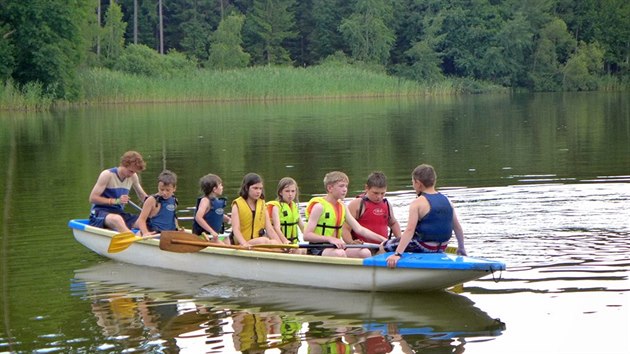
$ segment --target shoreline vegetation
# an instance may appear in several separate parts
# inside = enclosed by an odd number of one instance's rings
[[[348,64],[330,64],[303,68],[283,66],[262,66],[220,71],[201,69],[196,69],[165,77],[156,77],[133,74],[102,68],[92,68],[80,70],[78,76],[80,97],[73,101],[57,100],[47,94],[41,85],[31,84],[20,89],[10,81],[0,88],[0,111],[42,111],[88,105],[154,103],[182,103],[224,101],[247,101],[362,98],[379,97],[402,97],[501,92],[508,93],[511,89],[490,83],[470,79],[448,78],[432,83],[422,83],[390,75],[386,73]]]

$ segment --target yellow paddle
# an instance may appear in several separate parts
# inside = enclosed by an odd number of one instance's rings
[[[131,232],[122,232],[124,233],[119,233],[113,236],[110,242],[108,249],[108,253],[117,253],[123,251],[128,248],[131,244],[135,242],[152,238],[159,237],[161,234],[156,234],[143,237],[138,236]]]

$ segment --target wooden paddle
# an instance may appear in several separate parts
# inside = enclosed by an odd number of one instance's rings
[[[233,249],[242,250],[249,250],[271,252],[280,252],[278,250],[259,248],[264,245],[258,245],[250,249],[246,247],[235,245],[228,245],[220,243],[215,243],[201,240],[198,236],[182,231],[163,231],[160,240],[160,249],[167,251],[181,253],[192,253],[197,252],[207,247],[212,247]]]

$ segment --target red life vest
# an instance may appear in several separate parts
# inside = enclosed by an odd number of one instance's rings
[[[390,209],[386,198],[378,203],[371,202],[366,196],[358,196],[362,198],[361,203],[359,208],[357,220],[362,226],[384,237],[388,237],[388,229],[390,218]],[[368,243],[374,243],[378,244],[379,242],[364,238],[362,235],[357,234],[353,231],[351,232],[353,239],[358,239]]]

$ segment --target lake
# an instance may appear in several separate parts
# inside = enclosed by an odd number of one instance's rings
[[[252,353],[629,353],[630,345],[630,96],[626,93],[523,94],[412,98],[98,106],[45,113],[0,112],[0,195],[2,199],[0,255],[0,352],[53,352]],[[235,199],[244,173],[256,172],[263,176],[268,199],[273,198],[278,180],[289,175],[299,182],[301,203],[324,192],[323,175],[331,170],[343,170],[350,178],[349,199],[361,192],[369,172],[381,169],[389,178],[388,198],[402,226],[406,226],[407,208],[414,197],[409,173],[420,163],[431,163],[438,172],[437,187],[453,201],[464,229],[468,255],[499,260],[507,264],[507,271],[458,286],[446,292],[424,294],[360,293],[255,283],[120,264],[95,255],[74,240],[67,220],[89,216],[88,196],[101,170],[117,165],[126,150],[141,151],[148,165],[141,178],[145,191],[155,194],[157,174],[166,167],[179,175],[177,194],[181,216],[189,216],[199,193],[198,179],[209,172],[220,175],[225,185],[224,197]]]

